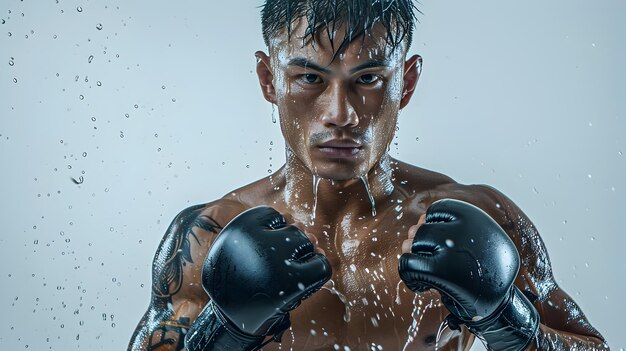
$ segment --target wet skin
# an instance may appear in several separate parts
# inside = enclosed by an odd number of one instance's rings
[[[406,288],[398,276],[398,256],[406,252],[428,206],[438,199],[453,198],[469,202],[481,208],[497,221],[515,242],[522,259],[522,267],[515,283],[517,287],[538,297],[534,304],[541,316],[539,345],[531,346],[538,349],[607,348],[601,336],[588,322],[573,300],[555,284],[546,250],[536,228],[515,204],[495,189],[482,185],[462,185],[444,175],[394,160],[387,153],[396,125],[398,111],[410,101],[421,70],[421,58],[417,55],[406,58],[405,49],[390,54],[379,27],[369,37],[352,42],[339,58],[332,60],[333,52],[329,39],[319,35],[313,45],[279,35],[270,47],[270,54],[256,52],[259,81],[265,98],[278,106],[281,126],[287,147],[287,162],[282,168],[270,176],[226,194],[222,199],[183,210],[170,225],[155,257],[153,268],[153,297],[147,313],[140,322],[130,343],[129,350],[181,350],[184,333],[208,301],[201,280],[202,265],[212,242],[223,226],[243,210],[260,205],[272,206],[309,235],[319,251],[325,254],[333,269],[332,279],[319,291],[291,312],[292,327],[285,332],[281,344],[270,343],[263,350],[329,350],[346,346],[353,350],[368,350],[380,346],[384,350],[434,350],[438,328],[448,313],[435,290],[416,294]],[[439,350],[469,349],[474,337],[464,329],[460,332],[445,329],[438,340]],[[301,23],[294,28],[296,38],[304,29]]]

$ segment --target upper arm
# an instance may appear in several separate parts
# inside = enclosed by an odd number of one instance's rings
[[[153,260],[152,276],[151,300],[147,311],[137,326],[129,345],[129,350],[182,350],[184,335],[207,302],[208,297],[203,288],[201,280],[204,260],[213,241],[224,225],[244,209],[237,201],[219,200],[213,203],[192,206],[180,212],[170,224],[159,245]]]
[[[538,298],[533,303],[540,315],[541,324],[553,330],[574,334],[579,336],[597,338],[603,341],[602,337],[598,331],[593,328],[575,301],[559,287],[554,278],[552,268],[547,250],[535,226],[519,207],[504,195],[492,187],[481,185],[476,186],[490,199],[490,203],[480,206],[494,218],[513,240],[520,254],[521,266],[515,284],[521,291],[529,292]]]

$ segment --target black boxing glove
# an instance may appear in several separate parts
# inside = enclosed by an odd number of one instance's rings
[[[271,207],[261,206],[247,210],[236,217],[224,227],[209,250],[202,272],[202,283],[211,300],[200,314],[185,337],[185,350],[192,351],[223,350],[257,350],[264,345],[263,341],[266,336],[273,336],[272,340],[280,341],[280,336],[289,326],[289,312],[319,289],[332,275],[330,264],[323,255],[314,253],[314,246],[304,233],[294,226],[286,224],[284,217]]]
[[[399,261],[399,273],[408,288],[416,292],[424,291],[433,288],[439,291],[442,297],[442,301],[451,314],[448,319],[451,325],[465,324],[469,330],[485,342],[489,350],[522,350],[528,347],[537,334],[539,319],[538,313],[530,301],[513,284],[519,270],[520,262],[518,251],[506,232],[487,214],[476,206],[459,200],[444,199],[435,202],[427,209],[426,222],[418,228],[412,243],[411,252],[403,254]]]

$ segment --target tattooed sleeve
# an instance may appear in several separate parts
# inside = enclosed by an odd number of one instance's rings
[[[206,205],[196,205],[188,208],[179,213],[169,226],[165,235],[160,244],[153,261],[152,278],[152,297],[150,306],[140,322],[132,337],[128,347],[129,351],[158,351],[183,350],[184,335],[191,325],[192,319],[183,312],[176,311],[173,305],[173,299],[184,300],[186,295],[181,290],[184,278],[183,274],[185,266],[197,264],[201,266],[203,262],[194,262],[191,251],[192,241],[201,246],[201,241],[196,233],[207,233],[211,235],[217,235],[222,228],[214,219],[202,213]]]

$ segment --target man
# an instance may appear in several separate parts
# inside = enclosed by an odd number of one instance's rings
[[[388,155],[399,111],[409,103],[421,72],[421,57],[407,55],[414,25],[414,6],[410,0],[345,1],[267,0],[262,12],[263,32],[269,53],[257,52],[257,73],[264,98],[278,107],[281,128],[286,144],[286,164],[276,173],[227,194],[220,200],[182,210],[169,227],[154,258],[152,302],[130,341],[129,350],[363,350],[469,349],[476,336],[493,350],[550,349],[608,349],[601,335],[592,327],[574,301],[555,284],[545,246],[533,224],[513,202],[488,185],[460,185],[447,176],[397,161]]]

